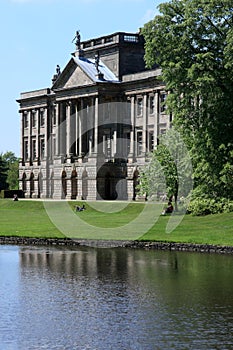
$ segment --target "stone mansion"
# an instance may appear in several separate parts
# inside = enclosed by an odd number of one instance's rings
[[[57,65],[56,73],[53,77],[51,87],[29,92],[23,92],[18,100],[21,119],[21,158],[19,168],[20,187],[26,198],[41,198],[91,200],[101,199],[108,200],[135,200],[137,196],[137,187],[140,167],[146,162],[147,154],[155,148],[158,142],[158,136],[166,131],[171,125],[171,116],[166,114],[165,100],[166,96],[165,87],[160,78],[161,72],[158,66],[150,70],[145,68],[144,55],[144,37],[138,33],[130,33],[120,32],[86,41],[81,41],[79,32],[76,32],[75,42],[76,48],[65,68],[61,71]]]

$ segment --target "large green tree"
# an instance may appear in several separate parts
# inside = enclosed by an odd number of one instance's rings
[[[7,179],[7,169],[8,171],[7,163],[3,158],[3,157],[0,153],[0,191],[3,190],[7,189],[8,188]]]
[[[150,155],[146,166],[140,169],[140,179],[139,188],[140,194],[147,194],[148,199],[155,198],[159,195],[165,194],[169,198],[173,198],[175,202],[175,208],[178,210],[177,200],[182,197],[187,197],[193,188],[192,173],[192,163],[187,148],[184,143],[180,134],[173,129],[172,129],[160,137],[160,142],[156,149]]]
[[[7,151],[7,152],[1,154],[2,160],[3,160],[5,164],[7,177],[6,178],[5,183],[6,181],[6,185],[5,189],[8,188],[11,190],[15,190],[18,189],[18,173],[19,161],[15,154],[11,151]]]
[[[162,78],[169,93],[167,100],[168,109],[174,114],[174,125],[181,133],[190,151],[194,168],[195,192],[199,195],[217,198],[222,196],[233,199],[232,185],[233,181],[233,4],[232,0],[172,0],[159,6],[160,14],[144,26],[142,32],[146,41],[146,53],[145,57],[148,67],[152,67],[156,62],[162,69]]]

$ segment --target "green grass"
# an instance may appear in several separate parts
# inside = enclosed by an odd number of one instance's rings
[[[175,230],[170,233],[165,233],[165,230],[168,219],[168,217],[160,217],[156,225],[150,229],[147,233],[140,238],[140,240],[149,241],[177,242],[202,244],[225,245],[233,246],[233,212],[227,213],[203,216],[196,216],[186,215],[180,224]]]
[[[22,237],[43,238],[63,238],[64,236],[52,223],[46,213],[44,207],[43,202],[39,201],[29,201],[19,200],[18,202],[14,202],[11,200],[4,199],[0,199],[0,236],[18,236]]]
[[[137,218],[137,217],[142,211],[144,207],[144,203],[137,203],[139,204],[131,203],[107,202],[101,201],[100,203],[96,202],[96,207],[99,210],[93,210],[92,205],[87,203],[85,203],[87,210],[84,212],[77,213],[77,215],[81,215],[82,219],[89,224],[101,228],[112,228],[119,227],[128,223]],[[69,203],[72,209],[76,206],[72,203]]]
[[[143,213],[147,204],[141,203],[125,203],[113,202],[115,203],[101,202],[86,203],[87,211],[75,213],[74,208],[79,202],[72,202],[66,204],[67,207],[74,219],[80,219],[87,224],[87,228],[81,232],[81,230],[78,224],[74,227],[75,234],[75,238],[98,239],[113,239],[117,240],[126,239],[138,239],[147,241],[177,242],[222,245],[226,245],[233,246],[233,213],[228,213],[196,217],[186,214],[180,224],[170,233],[166,233],[166,227],[170,218],[169,216],[160,216],[157,222],[144,234],[139,234],[133,235],[132,228],[139,232],[142,226],[143,230],[147,217]],[[42,201],[36,201],[20,200],[17,202],[5,199],[0,199],[0,236],[7,236],[33,237],[48,238],[63,238],[68,236],[61,233],[52,222],[47,214]],[[53,207],[59,207],[61,202],[51,202]],[[135,221],[135,226],[131,225],[128,233],[127,224]],[[61,221],[63,220],[62,212],[58,211]],[[138,220],[140,214],[142,214],[142,218]],[[156,205],[152,208],[156,210]],[[98,233],[103,231],[103,235]],[[110,232],[107,236],[105,232]],[[160,212],[161,208],[157,207]],[[67,205],[70,206],[71,211]]]

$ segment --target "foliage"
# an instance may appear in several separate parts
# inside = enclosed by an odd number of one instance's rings
[[[174,124],[181,133],[190,152],[194,169],[194,180],[195,188],[198,188],[210,198],[218,198],[223,197],[233,199],[232,185],[233,181],[233,144],[232,140],[233,130],[233,100],[232,96],[233,84],[233,0],[214,0],[210,1],[200,0],[171,0],[170,2],[161,4],[159,8],[161,14],[145,25],[142,31],[146,41],[146,61],[148,66],[153,66],[155,62],[161,66],[163,79],[169,92],[167,100],[168,111],[172,112],[174,116]]]
[[[221,198],[217,200],[208,198],[198,198],[191,201],[188,206],[188,212],[190,212],[194,215],[200,216],[201,215],[213,214],[227,212],[233,212],[233,201],[229,201],[231,200],[225,198]]]
[[[7,179],[7,169],[8,171],[7,163],[4,159],[2,155],[0,153],[0,191],[8,188]]]
[[[7,178],[7,182],[9,185],[9,189],[11,190],[15,190],[19,189],[18,177],[19,161],[17,160],[13,163],[9,164],[8,174]]]
[[[2,158],[6,164],[7,166],[7,175],[6,184],[7,182],[6,188],[8,188],[11,190],[16,190],[19,188],[18,181],[18,173],[19,161],[18,159],[13,152],[9,151],[5,152],[7,153],[1,154]]]
[[[161,135],[158,146],[149,156],[149,161],[147,165],[140,170],[140,179],[139,188],[140,194],[147,193],[147,196],[150,198],[159,194],[166,194],[168,198],[174,196],[175,202],[176,204],[178,197],[187,197],[192,189],[193,185],[192,176],[192,166],[188,151],[179,133],[177,133],[174,129],[170,129],[165,135]]]

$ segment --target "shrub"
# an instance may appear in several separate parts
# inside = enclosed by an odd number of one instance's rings
[[[227,212],[229,212],[233,211],[233,202],[228,199],[224,198],[215,199],[205,198],[196,198],[192,200],[191,201],[188,206],[187,211],[192,214],[198,216],[212,214]]]

